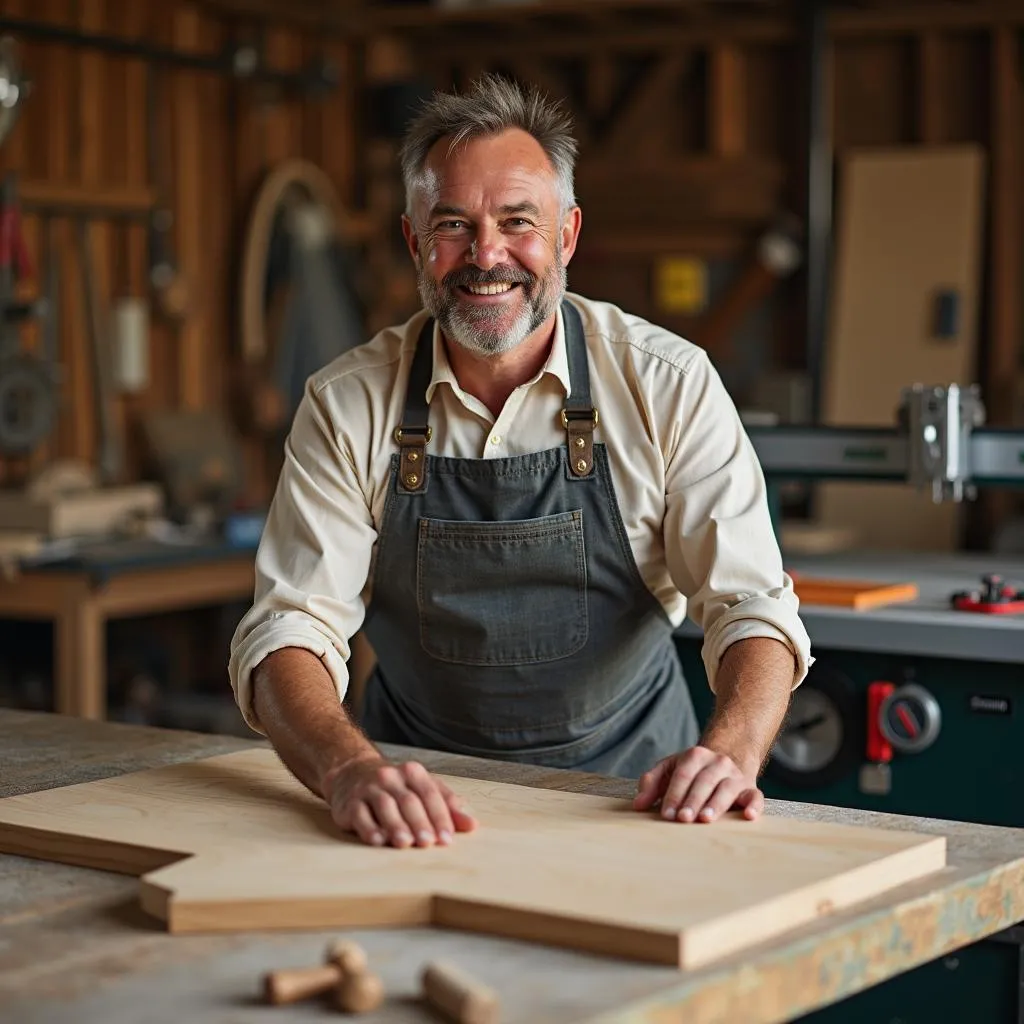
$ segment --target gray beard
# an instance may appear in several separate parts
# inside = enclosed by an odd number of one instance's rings
[[[543,280],[532,279],[533,295],[527,292],[532,285],[516,275],[515,280],[525,292],[526,300],[511,327],[503,330],[499,325],[508,314],[499,306],[470,308],[460,300],[456,292],[457,285],[466,283],[464,271],[456,275],[461,279],[458,284],[438,283],[420,267],[418,271],[418,289],[425,309],[434,317],[445,336],[472,354],[483,357],[491,357],[505,353],[517,347],[550,317],[562,300],[567,284],[565,269],[560,258],[560,253],[556,251],[554,264]],[[492,272],[478,271],[471,279],[473,283],[494,283],[511,280],[509,273],[498,268]]]

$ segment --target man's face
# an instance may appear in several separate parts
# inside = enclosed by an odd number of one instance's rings
[[[541,146],[527,133],[513,128],[498,135],[469,140],[449,153],[449,139],[439,140],[428,156],[421,185],[413,198],[412,219],[402,221],[406,238],[417,265],[419,289],[425,308],[436,318],[445,336],[480,356],[496,355],[514,348],[551,317],[565,293],[565,268],[575,248],[580,218],[576,207],[562,219],[556,174]]]

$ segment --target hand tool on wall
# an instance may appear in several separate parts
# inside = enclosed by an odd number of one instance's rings
[[[731,355],[729,344],[731,336],[750,312],[770,295],[779,282],[797,268],[801,258],[801,225],[795,217],[783,214],[760,237],[753,257],[742,269],[721,298],[710,310],[692,332],[694,340],[717,360],[728,361]]]
[[[93,357],[94,396],[99,433],[98,462],[100,479],[104,483],[113,483],[120,477],[123,461],[123,442],[115,423],[113,413],[114,393],[112,356],[104,317],[101,311],[101,301],[96,285],[92,254],[92,239],[89,220],[84,216],[78,216],[76,223],[86,325]]]
[[[59,266],[52,230],[47,223],[46,297],[30,302],[16,301],[16,284],[29,278],[31,270],[22,233],[15,175],[9,174],[4,180],[0,197],[0,455],[26,457],[53,429],[57,416],[59,374],[57,364],[56,322]],[[42,350],[35,354],[24,351],[20,343],[19,326],[30,317],[42,318]]]
[[[149,219],[149,278],[157,307],[165,317],[173,321],[181,321],[186,315],[190,298],[187,284],[179,269],[173,253],[173,236],[174,216],[169,203],[165,169],[171,166],[160,123],[161,97],[161,85],[160,72],[153,63],[148,63],[146,73],[147,151],[149,180],[156,192],[156,201]]]
[[[0,41],[0,144],[4,140],[14,127],[25,100],[31,89],[31,83],[24,75],[19,58],[16,44],[10,36],[4,36]]]
[[[364,330],[354,268],[349,266],[344,241],[350,233],[349,218],[328,176],[317,166],[304,160],[288,160],[273,168],[260,186],[244,234],[239,290],[239,326],[242,367],[237,396],[241,420],[257,433],[272,434],[289,425],[307,375],[364,338]]]

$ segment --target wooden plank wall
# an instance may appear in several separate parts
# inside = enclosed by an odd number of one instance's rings
[[[685,30],[667,34],[663,49],[651,41],[642,53],[642,83],[611,124],[595,133],[611,80],[625,77],[637,57],[629,34],[605,39],[577,60],[575,81],[554,35],[539,54],[527,43],[520,58],[500,40],[489,59],[486,41],[474,36],[472,58],[460,59],[454,45],[446,61],[422,59],[438,84],[464,86],[478,68],[504,71],[558,93],[571,106],[582,129],[578,192],[584,208],[584,233],[570,273],[570,286],[623,304],[699,341],[701,319],[659,308],[654,286],[658,259],[668,254],[731,262],[747,260],[759,235],[782,208],[803,214],[804,146],[800,50],[793,32],[762,27],[749,37],[686,40]],[[993,423],[1012,421],[1012,381],[1022,362],[1020,295],[1022,254],[1020,52],[1015,28],[937,23],[922,4],[916,17],[848,19],[837,22],[829,46],[834,148],[978,142],[990,153],[988,268],[984,306],[985,362],[977,368]],[[778,311],[767,366],[799,368],[804,346],[798,326],[804,296],[802,274],[783,286],[787,304]]]
[[[373,184],[389,151],[358,137],[358,113],[369,50],[385,41],[404,53],[407,67],[439,87],[463,86],[480,70],[505,70],[563,97],[575,113],[581,136],[579,194],[584,206],[584,237],[570,273],[571,287],[617,302],[699,340],[700,317],[664,310],[653,287],[662,256],[696,257],[715,265],[726,277],[751,256],[760,234],[782,208],[801,212],[804,177],[800,56],[794,26],[763,19],[719,33],[707,30],[627,31],[607,12],[565,31],[518,23],[514,7],[502,5],[505,31],[440,29],[423,15],[394,14],[389,29],[326,44],[343,73],[342,86],[324,103],[296,100],[261,109],[246,92],[213,75],[169,70],[164,118],[173,149],[168,184],[178,215],[176,246],[197,301],[193,315],[181,330],[153,322],[152,381],[144,393],[120,400],[118,413],[130,429],[147,408],[216,406],[226,400],[234,353],[233,263],[248,200],[265,165],[289,156],[304,155],[327,169],[345,203],[362,204],[358,183],[374,161]],[[1020,48],[1016,27],[967,12],[941,19],[922,3],[911,13],[837,16],[831,36],[829,62],[836,147],[978,141],[991,155],[988,274],[985,285],[985,364],[978,369],[993,423],[1010,423],[1013,373],[1021,351]],[[147,183],[142,62],[45,43],[25,43],[25,60],[38,86],[17,129],[0,148],[0,165],[35,181],[73,182],[90,188]],[[213,52],[242,25],[201,6],[105,0],[5,0],[6,12]],[[58,455],[94,458],[96,432],[79,295],[68,279],[61,349],[67,368],[66,406],[56,440],[35,461]],[[367,259],[393,298],[376,311],[375,326],[405,316],[416,299],[410,269],[394,239],[400,193],[392,188],[392,209],[370,197],[375,223]],[[145,290],[145,240],[141,229],[104,223],[96,237],[106,299]],[[798,274],[782,286],[762,357],[765,365],[798,368],[802,357],[802,277]],[[295,68],[325,43],[321,33],[276,25],[267,34],[267,54],[278,67]],[[26,226],[31,252],[41,254],[41,226],[30,217]],[[61,225],[69,275],[74,269],[66,225]]]
[[[153,311],[150,324],[150,380],[141,392],[117,397],[115,412],[129,443],[127,479],[140,475],[139,419],[148,410],[218,408],[226,405],[239,352],[234,301],[236,264],[249,203],[265,169],[285,157],[303,157],[317,162],[331,177],[344,204],[351,204],[355,182],[350,47],[287,26],[271,26],[264,36],[268,65],[278,70],[298,70],[313,56],[326,55],[339,69],[342,85],[321,101],[287,98],[264,105],[256,88],[207,71],[156,64],[157,109],[156,130],[163,159],[155,182],[148,171],[147,61],[34,38],[18,39],[22,62],[34,86],[15,127],[0,147],[0,173],[14,171],[26,195],[48,183],[97,201],[112,190],[155,188],[175,213],[174,248],[189,296],[188,316],[177,324]],[[252,24],[223,19],[199,5],[110,0],[4,0],[3,15],[134,40],[179,51],[211,55]],[[79,265],[71,218],[55,218],[55,240],[62,270],[60,352],[64,375],[61,415],[55,435],[28,460],[0,460],[0,483],[15,483],[56,457],[95,463],[97,432],[90,346],[84,316]],[[98,287],[105,310],[120,297],[148,295],[148,250],[145,224],[98,216],[91,228]],[[35,270],[46,256],[42,218],[26,209],[22,226]],[[38,344],[38,330],[29,326],[23,340],[28,349]],[[268,481],[256,472],[257,500],[265,498]],[[21,286],[23,295],[35,295],[40,282],[34,278]]]

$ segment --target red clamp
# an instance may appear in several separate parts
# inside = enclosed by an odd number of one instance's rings
[[[895,691],[895,684],[891,682],[877,681],[869,684],[867,690],[867,724],[866,757],[870,763],[891,762],[893,755],[892,745],[881,732],[880,721],[882,703]]]
[[[1002,577],[996,574],[988,574],[982,578],[982,588],[966,591],[960,591],[953,594],[951,598],[952,606],[958,610],[988,614],[1012,614],[1024,612],[1024,590],[1019,591],[1014,587],[1005,584]]]

